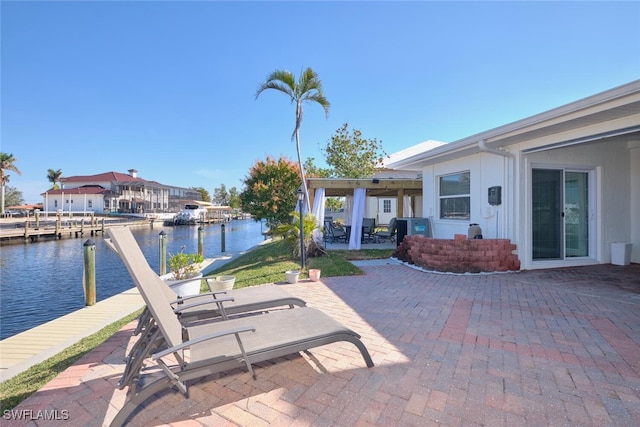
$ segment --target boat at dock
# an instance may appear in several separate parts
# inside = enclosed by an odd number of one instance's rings
[[[173,225],[194,225],[203,220],[204,217],[206,217],[208,212],[207,209],[196,204],[186,204],[185,207],[178,212],[173,219]]]
[[[172,226],[176,225],[190,225],[229,222],[232,218],[232,208],[228,206],[213,205],[212,203],[202,202],[194,202],[185,204],[184,208],[179,211],[173,218],[164,220],[164,225]]]

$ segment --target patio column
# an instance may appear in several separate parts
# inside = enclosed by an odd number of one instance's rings
[[[398,189],[397,196],[397,204],[396,202],[397,210],[397,218],[401,218],[404,217],[404,189]]]

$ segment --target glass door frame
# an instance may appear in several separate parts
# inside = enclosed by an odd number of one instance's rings
[[[597,245],[597,185],[597,168],[593,167],[564,164],[554,164],[533,163],[529,164],[528,205],[527,210],[529,243],[527,249],[529,261],[539,266],[540,264],[547,263],[551,265],[560,263],[565,264],[571,264],[572,261],[596,260],[598,256]],[[561,242],[560,258],[542,258],[534,259],[533,195],[533,170],[550,170],[562,172],[561,204],[562,208],[562,229],[559,238]],[[587,193],[588,201],[587,214],[588,224],[585,230],[587,235],[587,256],[568,256],[566,239],[567,235],[566,196],[565,192],[566,188],[566,174],[573,172],[584,173],[587,177]]]

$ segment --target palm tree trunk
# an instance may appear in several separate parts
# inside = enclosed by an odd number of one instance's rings
[[[297,154],[298,160],[301,176],[302,181],[302,185],[305,196],[306,206],[310,206],[309,195],[302,161],[301,154],[299,139],[299,130],[302,117],[302,100],[298,99],[296,106],[296,120],[295,135]],[[301,217],[304,217],[303,212],[300,212]],[[303,203],[303,211],[305,205]]]
[[[301,153],[299,141],[299,132],[296,128],[295,134],[297,154],[300,171],[301,173],[302,185],[305,196],[305,206],[310,206],[309,195],[302,161],[301,157]],[[300,213],[303,215],[303,212]]]

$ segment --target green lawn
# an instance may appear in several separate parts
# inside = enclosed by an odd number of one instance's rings
[[[238,288],[267,283],[285,282],[285,271],[299,269],[300,265],[299,259],[292,259],[284,240],[276,240],[258,247],[211,272],[208,276],[231,275],[236,276],[235,287]],[[347,250],[329,251],[324,256],[308,258],[306,265],[307,269],[320,269],[323,277],[360,275],[364,272],[348,261],[355,260],[389,258],[394,250],[384,250],[368,249],[370,250],[351,251]],[[307,272],[303,272],[299,278],[308,278]]]

